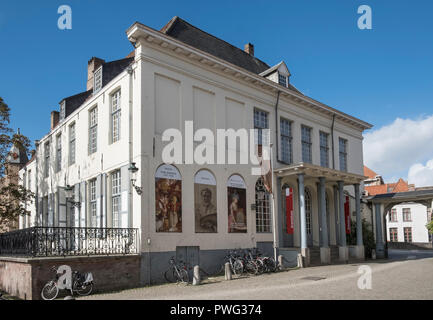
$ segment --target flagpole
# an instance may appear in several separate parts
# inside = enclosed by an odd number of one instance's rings
[[[274,183],[274,175],[272,170],[273,166],[273,145],[274,144],[270,143],[270,160],[271,180],[271,184],[272,190],[271,194],[272,200],[272,210],[273,230],[273,240],[274,256],[274,260],[277,265],[277,236],[276,231],[277,227],[276,218],[275,205],[275,201],[274,190],[275,192]]]

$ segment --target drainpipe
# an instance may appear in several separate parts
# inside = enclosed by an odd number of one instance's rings
[[[334,132],[335,118],[335,114],[333,114],[331,129],[331,136],[332,152],[333,168],[334,170],[335,168],[335,158],[334,141]]]
[[[276,103],[275,106],[275,126],[276,137],[275,141],[276,149],[276,159],[279,163],[280,160],[279,155],[279,148],[278,137],[279,133],[278,126],[278,108],[280,93],[280,91],[278,90]]]
[[[132,138],[133,133],[132,128],[132,109],[133,103],[132,105],[133,95],[133,70],[131,66],[128,66],[127,71],[129,75],[129,112],[128,110],[129,116],[129,128],[128,139],[129,165],[133,161],[132,156],[133,158],[132,147]],[[133,228],[133,205],[132,200],[133,196],[132,192],[133,192],[131,184],[132,173],[128,169],[129,175],[128,191],[129,195],[129,212],[128,227]]]

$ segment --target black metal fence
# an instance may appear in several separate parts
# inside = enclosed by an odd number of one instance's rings
[[[23,229],[0,234],[0,255],[26,256],[39,257],[64,256],[112,255],[119,254],[134,254],[138,253],[138,230],[134,228],[91,228],[69,227],[30,227],[32,228]]]

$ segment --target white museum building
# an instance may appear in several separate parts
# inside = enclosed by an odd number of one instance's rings
[[[37,141],[35,155],[20,172],[24,184],[36,194],[36,200],[30,208],[31,215],[20,219],[20,229],[39,227],[45,240],[43,250],[62,255],[125,253],[140,255],[140,282],[147,283],[162,281],[162,273],[172,255],[210,271],[220,268],[228,249],[256,247],[268,255],[273,255],[274,233],[278,251],[287,261],[296,263],[297,254],[302,253],[305,265],[348,260],[350,254],[358,258],[364,258],[362,232],[358,232],[357,244],[349,249],[346,239],[351,218],[357,220],[357,231],[361,231],[360,197],[363,187],[363,131],[372,127],[370,124],[306,96],[292,85],[290,71],[283,61],[272,67],[254,56],[254,46],[249,43],[242,50],[191,25],[176,16],[159,31],[137,22],[125,32],[135,50],[125,58],[109,62],[93,57],[88,61],[87,90],[60,100],[59,111],[52,111],[50,132]],[[164,164],[161,153],[168,142],[161,138],[166,129],[178,129],[185,138],[185,121],[193,121],[194,132],[204,127],[215,133],[219,129],[270,129],[273,154],[273,173],[276,221],[273,221],[271,198],[264,188],[262,178],[251,174],[251,164],[190,163],[183,153],[184,164]],[[346,210],[347,192],[354,196],[353,207]],[[235,146],[238,156],[245,147],[239,143]],[[195,148],[201,143],[191,142]]]

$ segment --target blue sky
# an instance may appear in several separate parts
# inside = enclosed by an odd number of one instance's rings
[[[223,1],[103,1],[99,0],[27,1],[2,1],[0,7],[0,94],[12,109],[12,127],[19,128],[34,141],[49,131],[50,111],[58,108],[58,102],[63,98],[85,90],[87,60],[93,56],[113,60],[125,57],[133,48],[125,36],[126,29],[137,20],[158,30],[176,14],[192,24],[239,47],[248,42],[255,44],[255,55],[272,66],[284,59],[292,74],[291,81],[302,92],[320,101],[373,124],[376,131],[385,126],[394,126],[397,118],[420,121],[432,114],[433,80],[432,1],[351,0]],[[383,163],[372,169],[385,171],[384,175],[390,179],[399,176],[407,178],[409,167],[416,163],[426,164],[433,156],[432,150],[409,160],[389,172]],[[363,4],[369,5],[373,12],[373,30],[361,30],[357,28],[357,8]],[[66,4],[72,7],[72,30],[57,29],[58,6]],[[379,162],[370,160],[371,154],[365,158],[371,163]]]

